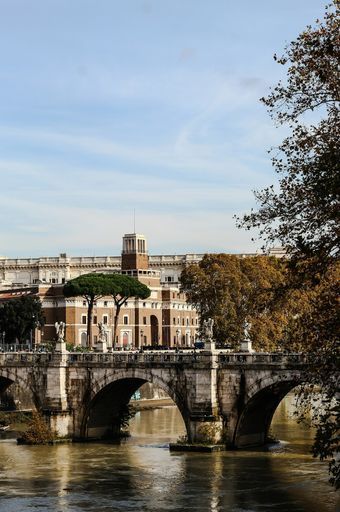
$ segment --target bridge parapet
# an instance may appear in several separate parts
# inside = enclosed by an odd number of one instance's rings
[[[235,353],[219,354],[219,365],[223,367],[238,366],[252,366],[259,365],[272,366],[293,365],[295,366],[308,364],[308,358],[306,354],[296,353],[253,353]]]
[[[128,351],[124,352],[120,351],[109,353],[85,353],[77,352],[62,354],[50,352],[43,353],[31,352],[6,352],[0,353],[0,366],[25,366],[34,364],[37,365],[55,365],[62,362],[69,366],[88,365],[119,366],[129,364],[141,365],[148,364],[169,366],[167,365],[198,365],[207,367],[218,366],[224,367],[235,366],[241,367],[251,365],[251,366],[260,365],[276,366],[289,365],[305,365],[308,361],[306,354],[296,353],[244,353],[225,351],[208,352],[203,351],[187,351],[183,352],[165,351],[150,351],[146,352]]]

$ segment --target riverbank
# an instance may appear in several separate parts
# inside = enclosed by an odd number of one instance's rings
[[[163,398],[157,398],[147,399],[133,400],[129,403],[137,410],[147,410],[156,409],[164,407],[172,406],[175,404],[174,403],[171,398],[165,397]]]

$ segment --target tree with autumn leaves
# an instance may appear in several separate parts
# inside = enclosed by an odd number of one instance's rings
[[[290,133],[277,148],[272,149],[272,164],[279,177],[278,186],[270,186],[254,193],[259,207],[238,220],[238,226],[249,230],[255,227],[266,246],[281,244],[287,251],[287,260],[271,268],[271,259],[247,258],[245,264],[234,256],[218,255],[207,255],[198,266],[187,267],[182,275],[182,287],[202,314],[202,320],[210,316],[215,319],[214,328],[215,339],[235,343],[240,340],[245,319],[252,324],[250,334],[257,350],[270,349],[279,347],[307,352],[309,360],[299,398],[300,410],[310,409],[316,432],[313,454],[322,459],[330,459],[330,482],[340,488],[339,438],[340,411],[339,394],[339,298],[340,266],[339,262],[340,218],[340,85],[339,74],[340,52],[340,0],[334,0],[326,8],[323,20],[317,20],[314,26],[309,26],[285,48],[283,56],[274,58],[281,66],[288,66],[286,83],[279,82],[262,101],[275,122],[289,127]],[[322,408],[318,401],[313,402],[313,391],[322,391]]]
[[[257,228],[266,244],[279,243],[286,248],[289,259],[289,270],[285,297],[292,295],[304,299],[304,306],[295,316],[288,335],[308,352],[310,364],[305,374],[305,384],[300,395],[300,405],[307,405],[312,412],[316,433],[313,449],[314,455],[330,461],[331,483],[340,488],[340,462],[336,455],[340,451],[339,350],[339,288],[340,266],[339,262],[340,244],[340,80],[339,72],[340,54],[340,0],[334,0],[326,8],[324,18],[316,21],[315,26],[308,26],[297,38],[286,47],[282,57],[273,56],[281,66],[288,66],[286,83],[279,82],[262,101],[267,107],[270,115],[276,123],[288,126],[291,131],[278,148],[273,148],[273,166],[279,177],[278,187],[271,186],[255,193],[259,207],[239,220],[239,226],[248,229]],[[314,404],[312,390],[316,389],[322,390],[322,408],[318,403]]]
[[[200,314],[200,325],[209,318],[214,319],[214,339],[220,343],[237,348],[239,343],[243,339],[245,322],[250,324],[249,334],[255,349],[264,351],[276,349],[283,346],[288,322],[288,316],[282,304],[277,302],[277,289],[285,284],[286,266],[284,261],[272,257],[260,256],[246,258],[225,254],[206,254],[199,263],[187,266],[181,274],[181,289],[186,293],[188,301],[195,306]]]

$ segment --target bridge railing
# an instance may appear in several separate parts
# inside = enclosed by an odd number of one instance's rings
[[[133,351],[106,353],[70,353],[67,360],[71,363],[81,362],[104,363],[158,363],[162,364],[167,363],[207,363],[213,360],[223,365],[256,364],[262,364],[303,363],[307,360],[306,356],[300,353],[245,353],[222,351],[212,353],[202,350],[177,352],[173,351],[155,351],[141,352]]]
[[[266,365],[295,364],[303,364],[307,362],[307,356],[300,353],[246,353],[223,351],[209,352],[202,350],[177,352],[173,351],[149,351],[145,352],[131,351],[120,351],[105,353],[100,353],[92,352],[84,353],[76,352],[63,354],[55,352],[45,352],[41,353],[33,352],[0,352],[0,365],[12,364],[57,364],[62,360],[68,365],[79,364],[113,365],[130,364],[202,364],[206,365],[211,364],[215,364],[221,366],[238,365],[257,365],[262,364]]]
[[[298,364],[298,363],[302,364],[307,362],[307,356],[303,354],[299,353],[283,353],[279,352],[277,353],[219,353],[219,363],[223,365],[234,364],[284,364],[293,363]]]
[[[60,356],[51,352],[40,353],[34,352],[0,352],[0,365],[5,365],[8,363],[14,364],[27,363],[31,364],[48,363],[55,361],[55,362],[60,360]]]
[[[142,364],[149,363],[157,363],[161,364],[172,363],[184,363],[189,364],[194,362],[201,363],[208,363],[211,359],[211,354],[202,352],[188,353],[189,352],[177,353],[175,351],[143,352],[131,351],[121,352],[117,351],[117,352],[101,354],[102,353],[70,353],[67,360],[71,363],[108,363],[112,364],[114,363],[121,364],[138,363]]]

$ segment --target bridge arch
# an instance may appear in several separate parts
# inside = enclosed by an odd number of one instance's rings
[[[267,441],[269,429],[275,412],[282,399],[293,389],[302,383],[301,377],[299,372],[275,376],[269,375],[255,382],[247,391],[245,400],[235,431],[233,443],[235,447],[242,447],[262,445]]]
[[[10,368],[0,370],[0,403],[1,401],[1,395],[3,396],[9,390],[9,401],[13,403],[11,405],[16,407],[18,403],[23,400],[25,406],[33,405],[37,408],[40,402],[34,389],[30,386],[28,377],[27,373],[20,375],[21,372],[16,369],[15,368],[13,372]]]
[[[119,416],[126,407],[134,393],[145,383],[155,384],[165,391],[179,409],[185,425],[188,431],[188,416],[186,413],[185,402],[180,394],[175,390],[171,384],[155,371],[144,369],[135,369],[130,369],[114,370],[108,374],[96,377],[92,380],[91,389],[91,395],[84,409],[83,416],[80,422],[80,436],[83,438],[90,438],[113,437],[119,434]]]

